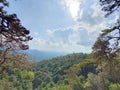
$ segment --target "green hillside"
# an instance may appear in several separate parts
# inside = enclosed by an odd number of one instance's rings
[[[0,90],[58,90],[58,88],[62,88],[59,90],[63,90],[63,88],[73,88],[74,84],[72,84],[72,87],[70,85],[71,79],[74,79],[74,75],[77,79],[80,78],[86,78],[88,73],[90,72],[94,72],[95,71],[95,67],[94,67],[93,63],[86,60],[89,56],[88,54],[80,53],[73,53],[75,54],[70,54],[68,55],[55,58],[48,60],[44,60],[36,63],[28,60],[25,59],[27,59],[25,55],[27,54],[18,54],[17,56],[13,54],[10,55],[11,59],[16,59],[14,63],[9,63],[8,68],[1,74],[0,79],[0,85],[1,89]],[[22,61],[24,64],[23,66],[19,65],[16,65],[18,61]],[[64,90],[68,90],[70,89],[66,89]],[[73,77],[70,76],[73,75]],[[18,58],[21,57],[23,58]],[[3,68],[2,66],[1,69]],[[7,84],[7,88],[6,86]]]
[[[88,58],[88,54],[83,54],[83,53],[74,53],[74,54],[70,54],[62,57],[57,57],[57,58],[54,58],[50,60],[45,60],[38,63],[37,64],[35,68],[36,68],[35,77],[39,77],[39,79],[38,78],[36,78],[32,81],[35,82],[35,84],[33,85],[34,88],[39,88],[40,89],[40,88],[44,88],[44,89],[50,89],[50,88],[53,88],[55,85],[64,84],[70,81],[68,81],[69,73],[68,72],[69,72],[69,69],[70,69],[75,66],[74,65],[80,64],[79,63],[82,63],[85,62],[85,59]],[[80,71],[79,70],[80,70],[80,66],[79,67],[76,67],[76,70],[75,71],[76,71],[76,74],[78,74],[78,76],[80,76]],[[77,73],[77,71],[76,70],[78,70],[79,72]],[[84,70],[83,70],[83,74],[84,74]],[[87,71],[85,71],[85,73],[87,73]],[[86,63],[87,64],[88,63],[89,64],[89,62]],[[73,72],[71,72],[71,75]],[[40,78],[42,76],[42,79]],[[52,83],[52,86],[51,86]],[[38,82],[36,83],[36,82]],[[89,70],[89,69],[88,70]],[[75,73],[74,74],[75,74]],[[52,89],[51,89],[52,90]]]
[[[108,68],[105,67],[103,72],[100,72],[100,66],[96,64],[95,60],[91,57],[93,55],[89,54],[79,53],[75,53],[64,56],[54,58],[49,60],[45,60],[38,62],[34,62],[29,60],[26,57],[27,54],[20,54],[20,52],[17,56],[13,54],[10,54],[11,59],[16,59],[14,63],[13,62],[8,64],[9,65],[5,66],[10,68],[6,68],[1,74],[0,79],[0,90],[98,90],[105,85],[106,90],[119,90],[120,86],[120,85],[118,82],[119,76],[115,75],[117,76],[111,77],[109,74]],[[16,63],[22,61],[22,66]],[[102,75],[105,75],[104,80],[104,85],[103,82]],[[1,71],[3,67],[0,67]],[[116,58],[119,59],[119,58],[120,57]],[[118,69],[117,66],[116,69]],[[119,74],[119,72],[116,73]],[[18,58],[21,57],[23,58]]]

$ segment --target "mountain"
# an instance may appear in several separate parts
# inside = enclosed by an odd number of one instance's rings
[[[30,49],[24,52],[28,53],[28,55],[29,55],[35,59],[37,61],[43,60],[46,59],[51,59],[55,57],[66,55],[68,53],[60,52],[54,52],[50,51],[52,52],[48,51],[41,51],[33,49]]]

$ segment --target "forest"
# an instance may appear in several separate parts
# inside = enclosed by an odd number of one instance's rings
[[[105,65],[102,67],[96,63],[97,62],[93,59],[91,54],[81,53],[75,53],[64,56],[57,57],[49,60],[45,60],[38,62],[34,62],[29,60],[28,56],[25,56],[28,54],[21,53],[23,54],[19,53],[17,54],[17,58],[12,54],[10,54],[11,58],[11,59],[15,59],[16,62],[12,62],[7,65],[5,70],[1,73],[0,80],[0,90],[118,90],[120,89],[120,85],[119,83],[120,79],[119,74],[120,76],[120,70],[119,66],[120,64],[119,62],[120,56],[116,57],[115,64],[117,65],[114,67],[109,67],[106,62],[102,63]],[[22,61],[22,65],[18,63]],[[102,68],[102,72],[101,70]]]
[[[2,6],[0,6],[0,90],[120,90],[120,41],[119,43],[120,37],[120,19],[118,19],[116,24],[109,28],[104,29],[99,35],[96,41],[92,47],[92,52],[90,53],[73,53],[62,56],[60,56],[50,59],[38,61],[34,61],[34,58],[30,58],[32,57],[26,53],[22,52],[17,52],[20,50],[25,50],[29,49],[29,45],[27,45],[27,42],[33,39],[30,35],[30,31],[24,27],[19,19],[16,14],[8,14],[4,9],[4,7],[8,7],[11,2],[7,3],[9,2],[5,0],[0,0],[0,2]],[[105,18],[106,18],[113,13],[119,9],[120,4],[120,0],[99,0],[100,3],[103,11],[105,12]]]

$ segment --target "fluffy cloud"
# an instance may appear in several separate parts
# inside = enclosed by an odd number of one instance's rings
[[[91,1],[85,0],[86,2],[83,3],[81,7],[81,11],[80,11],[78,16],[79,18],[78,19],[78,23],[85,29],[89,31],[87,32],[92,32],[99,31],[106,27],[108,21],[106,21],[108,20],[104,18],[104,15],[102,11],[101,12],[101,7],[99,5],[96,0]],[[87,1],[87,5],[86,3]]]
[[[39,37],[40,38],[36,38],[31,42],[29,43],[31,47],[31,48],[36,49],[44,50],[48,51],[71,52],[90,52],[91,50],[91,48],[95,41],[98,35],[101,31],[114,21],[114,17],[113,19],[109,18],[110,19],[105,19],[104,16],[103,12],[101,10],[100,6],[98,4],[97,0],[65,0],[61,0],[63,5],[69,10],[71,15],[74,20],[74,21],[76,24],[72,26],[58,28],[56,29],[50,29],[46,30],[46,34],[47,38],[44,39]],[[31,43],[35,42],[34,45]],[[37,33],[36,34],[37,36]]]
[[[74,43],[70,44],[72,43],[68,43],[61,41],[51,41],[39,38],[34,38],[34,40],[30,42],[29,43],[31,49],[43,50],[44,51],[49,51],[64,52],[68,53],[79,52],[90,52],[91,50],[89,46],[83,47],[85,46],[79,45],[78,45]]]
[[[76,20],[80,9],[81,1],[83,0],[61,0],[62,4],[66,6],[64,7],[67,7],[68,8],[73,19]]]
[[[77,25],[67,28],[63,28],[62,30],[62,28],[58,30],[48,30],[47,33],[49,40],[50,41],[59,42],[63,42],[63,47],[64,45],[64,44],[71,45],[79,45],[87,47],[85,46],[91,46],[94,41],[97,34],[92,32],[92,33],[90,33],[86,30],[85,29],[80,27]],[[48,33],[51,32],[53,33]],[[90,35],[92,34],[92,36]]]
[[[61,0],[64,4],[63,3],[64,7],[68,8],[68,10],[69,10],[72,17],[79,26],[81,26],[81,28],[85,28],[84,29],[89,31],[87,32],[95,32],[97,30],[99,31],[103,29],[109,25],[107,24],[109,24],[114,21],[109,19],[104,18],[104,12],[101,11],[101,6],[99,5],[99,1],[97,0]]]

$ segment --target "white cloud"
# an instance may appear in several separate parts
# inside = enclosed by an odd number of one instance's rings
[[[62,2],[65,6],[66,7],[68,8],[73,19],[76,20],[80,9],[80,7],[82,0],[62,0]]]
[[[39,33],[38,32],[34,32],[34,35],[39,35]]]
[[[78,25],[75,25],[75,28],[77,28],[73,30],[78,30],[80,28],[84,28],[84,29],[89,31],[90,32],[95,32],[96,30],[100,31],[100,30],[105,28],[108,22],[109,21],[105,21],[108,20],[104,18],[104,15],[102,11],[101,10],[101,6],[99,5],[99,1],[97,0],[61,0],[64,5],[64,6],[68,8],[70,12],[72,17],[76,23]],[[109,20],[110,24],[112,21]]]
[[[99,32],[100,34],[101,30],[102,30],[108,27],[110,27],[110,25],[114,23],[115,19],[114,21],[115,17],[113,15],[111,19],[111,17],[107,18],[104,17],[105,13],[104,15],[104,12],[101,11],[101,6],[99,5],[99,1],[97,0],[84,0],[84,3],[82,3],[80,8],[81,8],[79,12],[77,24],[78,22],[81,27],[82,28],[88,31],[89,34],[94,33],[95,31],[96,35],[96,39]]]
[[[55,30],[49,30],[50,32],[55,31],[52,33],[53,34],[48,36],[49,40],[49,41],[60,42],[60,41],[66,43],[64,44],[73,45],[81,45],[84,46],[82,45],[87,46],[91,46],[91,42],[92,44],[94,42],[93,38],[91,41],[91,38],[92,38],[95,37],[96,34],[97,33],[93,34],[94,33],[90,33],[85,29],[80,27],[81,26],[75,25],[74,26],[66,28],[62,28]],[[91,34],[92,34],[92,37],[91,36]]]
[[[101,12],[101,9],[97,2],[97,0],[85,0],[82,2],[81,2],[82,0],[62,0],[64,4],[70,11],[71,15],[74,20],[76,24],[72,26],[58,28],[56,29],[50,29],[46,30],[46,32],[47,38],[44,39],[40,38],[36,38],[30,43],[29,43],[31,48],[36,49],[47,51],[51,51],[68,52],[90,52],[91,50],[91,48],[95,41],[98,35],[101,31],[102,30],[107,27],[107,25],[113,22],[113,19],[105,19],[104,16],[103,12]],[[34,44],[33,46],[33,42],[35,42]]]
[[[38,37],[40,38],[35,38],[29,43],[30,47],[30,49],[36,49],[46,51],[52,51],[65,52],[69,53],[78,52],[90,52],[91,50],[89,45],[91,44],[87,43],[91,41],[87,39],[90,39],[90,35],[89,37],[87,30],[81,30],[80,28],[80,31],[78,25],[75,26],[65,28],[61,28],[53,30],[50,30],[50,29],[46,31],[46,33],[48,36],[48,38],[46,39],[42,38]]]
[[[57,41],[55,42],[43,39],[38,38],[34,38],[34,40],[30,42],[29,43],[30,49],[35,49],[39,50],[43,51],[41,50],[45,51],[49,51],[64,52],[70,53],[77,52],[87,52],[87,53],[91,51],[90,47],[86,46],[78,45],[74,43],[72,43],[72,44],[61,41]]]
[[[104,27],[106,27],[105,17],[104,19],[104,14],[103,14],[99,5],[96,0],[91,1],[85,0],[85,1],[82,5],[81,10],[79,14],[78,22],[79,22],[81,26],[90,32],[93,32],[97,30],[99,31],[101,28],[102,27],[106,28]]]
[[[54,32],[54,31],[47,29],[49,30],[46,30],[47,35],[50,37],[52,37]]]

